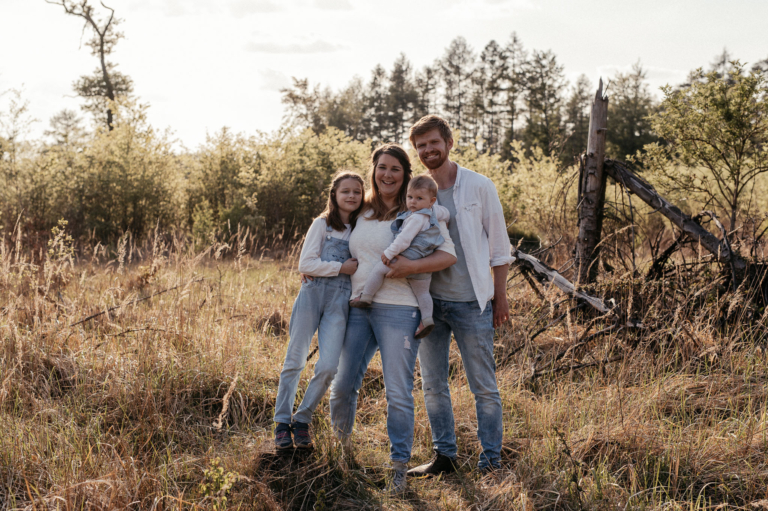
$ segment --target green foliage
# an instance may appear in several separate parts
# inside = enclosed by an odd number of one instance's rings
[[[654,112],[654,100],[646,82],[646,72],[639,63],[633,65],[631,72],[618,74],[609,82],[608,89],[609,100],[608,109],[607,156],[613,158],[624,159],[629,155],[634,155],[646,145],[655,142],[658,138],[653,134],[648,116]],[[586,148],[586,138],[582,147]]]
[[[209,469],[204,470],[204,481],[200,484],[199,489],[201,496],[208,498],[212,504],[212,508],[217,511],[227,509],[227,496],[233,486],[238,480],[240,476],[235,472],[226,472],[222,466],[220,458],[216,458],[212,461]]]
[[[704,202],[713,202],[730,216],[730,228],[736,229],[738,213],[745,205],[745,196],[750,195],[756,177],[768,171],[768,89],[765,75],[758,72],[745,73],[742,64],[734,60],[731,71],[725,76],[715,71],[706,74],[699,70],[694,74],[690,86],[677,90],[667,87],[663,88],[664,98],[660,112],[651,116],[652,127],[667,143],[667,147],[655,146],[649,147],[651,154],[645,160],[654,165],[654,170],[668,185],[699,195]]]

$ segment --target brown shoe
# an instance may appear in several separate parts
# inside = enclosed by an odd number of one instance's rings
[[[431,460],[427,463],[408,470],[407,475],[410,476],[421,477],[432,476],[444,473],[451,473],[457,470],[457,460],[441,454],[436,450]]]

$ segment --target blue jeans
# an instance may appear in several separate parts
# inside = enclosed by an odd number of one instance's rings
[[[280,423],[291,423],[294,401],[301,373],[305,366],[311,341],[316,330],[318,334],[319,358],[314,367],[314,375],[310,381],[299,408],[293,416],[293,420],[297,422],[309,423],[316,407],[329,387],[336,373],[343,344],[349,309],[349,300],[351,292],[351,285],[348,278],[331,277],[333,278],[316,278],[303,284],[294,304],[289,327],[290,339],[280,379],[275,408],[274,421]]]
[[[479,463],[480,468],[499,465],[503,431],[501,401],[496,381],[493,348],[494,333],[492,310],[490,301],[481,314],[477,301],[467,302],[452,302],[434,299],[434,329],[421,343],[419,357],[425,402],[431,426],[433,445],[438,452],[449,457],[456,457],[457,447],[449,383],[449,351],[452,331],[459,348],[470,389],[474,393],[478,426],[477,434],[483,449]]]
[[[410,460],[414,431],[414,416],[413,383],[415,366],[420,340],[412,338],[420,320],[419,310],[415,307],[390,305],[373,303],[370,309],[351,309],[337,375],[333,382],[330,395],[331,422],[338,435],[346,437],[352,434],[359,391],[366,370],[377,349],[381,351],[387,406],[387,430],[390,442],[390,457],[392,461],[406,462]]]

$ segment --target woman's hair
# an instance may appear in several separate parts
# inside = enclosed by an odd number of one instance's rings
[[[325,219],[327,224],[333,229],[339,231],[343,231],[347,228],[341,218],[336,197],[336,192],[341,182],[347,179],[352,179],[359,182],[364,193],[365,188],[364,180],[359,174],[348,171],[339,171],[334,176],[329,191],[326,209],[318,216]],[[349,224],[353,230],[356,224],[356,220],[363,208],[365,201],[361,200],[360,206],[349,215]]]
[[[406,207],[406,195],[407,187],[412,175],[412,170],[410,160],[405,150],[398,144],[389,143],[378,147],[371,155],[370,170],[370,177],[371,187],[368,192],[366,199],[366,207],[372,211],[370,218],[377,220],[390,220],[395,218],[398,212],[403,211]],[[394,207],[390,208],[386,205],[381,197],[375,177],[375,173],[379,158],[385,154],[393,157],[398,160],[403,169],[403,182]]]

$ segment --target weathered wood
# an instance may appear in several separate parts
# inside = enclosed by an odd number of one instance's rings
[[[608,103],[608,98],[603,96],[603,88],[601,78],[592,106],[589,124],[587,151],[583,158],[583,170],[580,176],[578,211],[578,226],[579,230],[576,249],[575,265],[578,282],[582,284],[594,282],[598,270],[596,262],[599,255],[599,245],[602,227],[603,214],[606,180],[603,168],[604,164]]]
[[[549,267],[534,257],[524,253],[519,250],[514,254],[517,258],[516,264],[524,264],[534,273],[557,287],[562,291],[573,297],[581,299],[585,301],[598,310],[603,313],[608,313],[612,310],[600,299],[589,295],[575,288],[573,284],[555,270]]]
[[[686,234],[701,244],[705,249],[716,257],[722,263],[731,264],[734,270],[738,272],[746,269],[746,261],[736,253],[732,251],[727,241],[722,241],[700,225],[688,215],[684,213],[676,206],[670,203],[655,190],[653,186],[628,169],[622,162],[606,159],[604,165],[605,173],[621,184],[658,212],[662,214]]]

